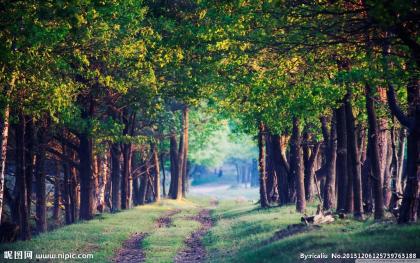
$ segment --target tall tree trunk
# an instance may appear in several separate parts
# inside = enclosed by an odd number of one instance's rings
[[[120,181],[121,173],[120,166],[121,152],[119,144],[115,143],[111,145],[111,169],[112,191],[112,212],[116,212],[116,211],[120,210],[121,201],[120,188]]]
[[[277,178],[277,191],[279,196],[279,200],[281,205],[287,204],[289,202],[288,185],[287,176],[288,178],[288,173],[286,169],[282,164],[282,158],[281,139],[280,135],[273,135],[272,138],[273,160],[275,170]],[[252,183],[252,179],[251,182],[251,186],[253,186]],[[251,170],[251,175],[252,173],[252,168]]]
[[[259,160],[260,180],[259,178],[260,186],[260,204],[262,208],[265,208],[269,206],[268,201],[266,183],[266,176],[265,145],[264,146],[265,142],[266,131],[265,126],[263,122],[260,122],[259,127],[258,141],[259,155]]]
[[[70,182],[70,205],[72,222],[76,221],[78,217],[78,213],[80,205],[80,189],[79,182],[77,174],[77,170],[75,167],[71,167],[70,172],[71,172],[70,177],[71,175]],[[75,161],[76,159],[76,155],[74,151],[72,154],[72,160]]]
[[[9,131],[9,119],[10,109],[8,105],[6,105],[4,109],[4,112],[2,116],[0,113],[1,135],[1,140],[0,145],[1,149],[0,162],[0,225],[2,221],[2,215],[4,203],[4,199],[5,179],[5,168],[6,164],[7,150]]]
[[[313,173],[311,174],[310,158],[311,152],[311,147],[309,146],[310,142],[310,137],[309,133],[305,130],[303,134],[303,141],[302,150],[303,154],[304,172],[304,177],[305,197],[306,201],[311,201],[312,199],[313,187],[313,181],[314,183],[313,177]]]
[[[367,145],[367,152],[369,153],[363,163],[362,168],[362,177],[363,185],[362,183],[363,190],[362,188],[364,207],[364,212],[369,214],[373,212],[373,203],[372,192],[373,188],[372,183],[372,178],[373,178],[371,166],[372,166],[371,162],[370,153],[371,149],[370,151],[371,146]]]
[[[153,143],[151,146],[153,157],[154,173],[154,198],[156,202],[159,202],[160,200],[160,166],[159,162],[157,145]]]
[[[121,209],[128,209],[129,207],[130,194],[129,187],[129,179],[131,171],[131,163],[132,145],[130,144],[123,144],[123,150],[122,154],[123,160],[122,174],[121,187]]]
[[[26,124],[25,139],[25,161],[26,165],[25,170],[25,176],[27,192],[27,202],[26,200],[28,212],[28,216],[30,219],[31,214],[32,192],[33,177],[34,163],[34,155],[35,157],[34,151],[35,133],[33,119],[28,117],[28,120]]]
[[[102,214],[104,207],[105,209],[105,204],[106,186],[108,182],[109,173],[108,166],[108,156],[107,154],[103,154],[103,155],[97,158],[98,165],[99,169],[98,180],[97,204],[97,208]]]
[[[178,185],[178,176],[179,178],[178,171],[179,161],[177,149],[177,142],[175,133],[172,133],[170,137],[170,153],[171,173],[171,178],[169,194],[170,195],[172,199],[176,199],[177,195]]]
[[[185,190],[185,183],[183,171],[184,171],[185,153],[185,132],[186,124],[185,113],[183,110],[181,120],[181,129],[179,145],[178,156],[178,168],[177,177],[175,199],[179,200],[182,198],[184,190]]]
[[[335,207],[335,198],[336,172],[337,150],[337,142],[336,119],[336,110],[331,122],[331,126],[328,138],[328,142],[326,144],[327,153],[326,164],[327,171],[326,174],[326,178],[323,202],[324,209],[329,210]]]
[[[150,168],[148,157],[147,156],[145,161],[143,166],[142,164],[143,170],[142,168],[142,173],[140,185],[140,198],[139,202],[141,206],[142,205],[146,203],[146,199],[149,186]]]
[[[392,157],[392,153],[389,128],[388,127],[388,119],[384,117],[378,117],[378,135],[377,133],[379,152],[380,170],[382,185],[383,198],[384,206],[388,207],[391,196],[390,187],[390,181],[391,177],[390,172],[390,168]],[[385,105],[386,105],[386,89],[381,87],[376,87],[376,100]]]
[[[410,122],[409,133],[407,140],[407,180],[400,211],[400,215],[398,219],[399,223],[413,222],[417,221],[419,201],[420,179],[420,81],[418,77],[418,68],[413,70],[411,78],[407,87],[409,111],[408,109],[408,115],[411,120]]]
[[[302,140],[299,127],[299,119],[295,117],[293,119],[293,130],[291,139],[290,144],[291,142],[291,173],[295,179],[296,197],[296,208],[297,212],[303,213],[305,211],[306,207],[305,191],[304,184],[304,180],[303,161],[301,148]]]
[[[57,160],[55,164],[56,168],[54,180],[54,194],[53,213],[53,218],[55,221],[57,225],[59,220],[60,204],[60,190],[61,192],[60,185],[60,172],[58,160]]]
[[[29,218],[27,206],[27,192],[25,170],[26,166],[25,159],[25,119],[23,113],[19,111],[18,119],[19,117],[18,123],[16,126],[15,134],[16,144],[16,182],[17,188],[19,192],[18,197],[19,212],[20,216],[19,218],[20,232],[21,239],[26,240],[31,239],[31,234],[29,224]]]
[[[392,158],[391,165],[391,178],[392,176],[391,183],[391,196],[389,204],[389,209],[390,211],[394,211],[398,210],[399,201],[399,197],[398,195],[401,191],[400,178],[398,177],[398,173],[399,169],[398,165],[397,140],[397,134],[395,124],[395,119],[393,116],[392,121],[393,122],[390,133],[391,143],[391,154]]]
[[[79,148],[80,170],[80,175],[79,173],[80,181],[80,209],[79,216],[80,220],[89,220],[93,218],[93,198],[92,193],[94,176],[92,166],[93,168],[93,143],[92,139],[85,133],[81,133],[83,134],[79,134],[79,142],[80,140]]]
[[[163,197],[166,197],[166,179],[165,162],[164,155],[162,152],[160,155],[160,161],[162,169],[162,177],[163,175],[162,182],[162,193]]]
[[[37,221],[36,219],[37,232],[39,233],[47,231],[46,208],[46,178],[45,171],[46,147],[46,128],[41,126],[37,132],[37,139],[38,149],[36,157],[35,171],[36,195],[36,215]]]
[[[374,215],[375,219],[382,219],[384,215],[383,205],[382,182],[382,178],[380,172],[380,158],[378,140],[378,126],[375,107],[374,105],[373,94],[372,89],[369,84],[365,84],[366,101],[366,105],[368,116],[369,132],[368,136],[369,150],[369,156],[370,162],[373,178],[373,190],[375,206]]]
[[[273,135],[269,132],[267,132],[266,141],[266,152],[267,154],[266,159],[267,181],[267,185],[266,183],[267,189],[268,201],[271,202],[278,202],[279,198],[278,187],[278,183],[276,169],[275,170],[274,148]],[[242,183],[246,183],[245,178],[246,174],[245,167],[244,165],[242,168]]]
[[[360,158],[357,140],[357,135],[355,127],[355,119],[353,115],[352,108],[352,93],[349,87],[346,97],[345,101],[346,113],[346,120],[348,135],[348,149],[349,169],[353,174],[352,178],[354,203],[354,216],[357,218],[362,218],[363,214],[362,192],[361,181],[361,169]]]
[[[71,185],[70,178],[71,178],[69,165],[66,160],[62,160],[63,178],[63,191],[62,200],[64,205],[65,213],[65,222],[67,225],[72,223],[71,208],[70,203],[71,205],[70,193]],[[68,156],[67,148],[66,147],[63,142],[62,147],[64,156]]]
[[[188,190],[189,181],[187,169],[188,165],[188,153],[189,141],[188,143],[189,137],[189,133],[188,128],[189,130],[189,110],[188,106],[185,106],[183,110],[183,134],[184,138],[183,142],[184,144],[183,148],[184,148],[183,154],[184,154],[182,165],[182,196],[185,197]]]
[[[346,117],[346,113],[344,105],[336,110],[337,132],[337,159],[336,163],[337,171],[337,211],[345,211],[346,209],[347,188],[348,180],[347,157],[347,134]]]

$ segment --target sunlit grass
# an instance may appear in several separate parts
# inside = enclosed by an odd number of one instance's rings
[[[35,237],[29,241],[6,244],[0,244],[1,255],[3,256],[3,251],[10,250],[29,250],[35,253],[93,253],[94,257],[87,262],[109,262],[112,258],[117,250],[122,246],[123,241],[129,238],[129,236],[137,232],[141,232],[150,233],[154,231],[155,225],[155,220],[164,212],[173,209],[186,209],[191,213],[197,209],[197,204],[187,200],[180,201],[164,200],[160,203],[136,207],[132,209],[114,214],[104,214],[95,219],[88,222],[83,222],[67,226],[61,228]],[[166,255],[166,259],[172,257],[176,254],[175,250],[183,246],[183,240],[180,235],[172,236],[168,235],[161,238],[173,246]],[[149,239],[147,246],[158,250],[162,240],[155,238],[153,234]],[[189,224],[182,232],[182,236],[192,231],[197,227],[193,224]],[[82,262],[79,261],[66,260],[65,262]],[[179,226],[186,225],[183,221]]]
[[[339,220],[332,224],[322,225],[321,229],[298,234],[267,244],[262,243],[273,236],[275,232],[286,227],[291,224],[299,223],[301,215],[295,212],[294,206],[279,207],[267,209],[260,209],[257,205],[246,203],[239,205],[233,201],[222,201],[212,215],[218,222],[206,236],[204,240],[210,255],[209,262],[298,262],[300,253],[344,253],[395,252],[420,253],[420,225],[399,226],[389,222],[385,223],[376,223],[370,219],[363,222],[356,221],[351,219]],[[309,213],[313,213],[315,207],[310,207]]]

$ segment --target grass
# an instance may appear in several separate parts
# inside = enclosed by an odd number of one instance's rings
[[[29,241],[21,241],[13,243],[0,244],[1,255],[3,258],[3,251],[33,251],[33,253],[73,253],[77,254],[84,253],[93,253],[93,259],[86,260],[89,262],[109,262],[126,239],[131,235],[137,232],[146,232],[151,234],[145,240],[145,249],[146,255],[152,257],[158,250],[161,254],[159,259],[152,262],[170,262],[175,255],[177,250],[183,246],[183,237],[196,229],[196,225],[185,222],[180,218],[185,214],[198,212],[198,205],[190,201],[183,201],[179,202],[170,200],[163,200],[161,203],[136,207],[132,209],[114,214],[104,214],[97,218],[88,222],[83,222],[63,227],[55,230],[35,237]],[[183,211],[174,222],[180,229],[179,233],[174,228],[169,232],[163,232],[158,229],[155,233],[155,221],[162,213],[172,209],[183,209]],[[67,260],[64,262],[81,262],[84,260]],[[61,262],[56,260],[53,262]]]
[[[200,226],[198,222],[190,220],[187,218],[198,213],[200,208],[196,205],[192,205],[187,207],[183,207],[182,211],[172,217],[172,226],[159,228],[152,232],[151,235],[147,236],[143,243],[143,247],[146,255],[146,262],[156,263],[173,262],[173,259],[177,252],[183,248],[185,238]]]
[[[327,253],[366,253],[393,252],[420,253],[420,224],[401,226],[388,222],[377,223],[369,219],[362,222],[349,219],[342,220],[338,219],[333,224],[323,225],[320,229],[291,236],[266,244],[262,242],[273,236],[275,232],[286,227],[291,224],[299,223],[301,215],[296,213],[294,206],[279,207],[267,209],[259,209],[257,205],[248,202],[239,204],[233,201],[222,201],[217,209],[211,215],[217,220],[216,224],[206,236],[204,242],[209,252],[209,262],[299,262],[300,253],[310,254]],[[314,207],[309,207],[309,213],[313,213]]]
[[[287,228],[288,225],[299,223],[301,215],[295,212],[295,206],[276,207],[268,209],[261,209],[252,201],[242,199],[232,200],[220,200],[218,206],[212,210],[212,216],[215,220],[215,224],[204,238],[203,242],[207,249],[209,262],[299,262],[300,253],[310,254],[325,253],[359,253],[400,252],[420,254],[420,224],[400,226],[390,222],[375,222],[370,219],[363,221],[356,221],[351,219],[337,220],[332,224],[322,225],[320,229],[293,235],[273,242],[264,242],[271,238],[276,231]],[[104,214],[93,220],[63,227],[35,237],[30,241],[7,244],[0,244],[0,251],[9,250],[30,250],[34,253],[93,253],[93,259],[75,261],[67,260],[64,262],[110,262],[115,253],[129,236],[137,232],[148,233],[142,244],[148,262],[172,262],[177,252],[183,249],[185,239],[200,225],[189,217],[198,213],[202,207],[210,207],[211,199],[207,197],[194,197],[183,201],[164,200],[160,203],[138,207],[115,214]],[[172,226],[156,228],[156,219],[165,212],[174,208],[182,211],[172,217]],[[314,213],[315,207],[311,205],[308,209],[308,214]]]

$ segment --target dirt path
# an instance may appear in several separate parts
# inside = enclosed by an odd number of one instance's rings
[[[123,243],[123,248],[119,249],[115,256],[112,260],[112,262],[121,263],[134,263],[145,262],[145,254],[141,246],[141,244],[144,239],[148,234],[146,233],[136,233]],[[166,228],[172,226],[172,217],[182,211],[179,209],[175,209],[165,212],[163,215],[156,219],[155,226],[156,224],[156,228]]]
[[[193,263],[204,262],[206,255],[206,251],[202,242],[203,237],[209,230],[212,227],[213,223],[208,209],[204,209],[200,211],[198,215],[190,217],[191,220],[196,220],[201,224],[200,228],[192,233],[185,241],[186,247],[175,256],[174,261],[176,263]]]
[[[135,263],[144,262],[145,260],[145,254],[141,247],[141,243],[146,236],[148,234],[144,233],[136,233],[123,243],[123,247],[120,249],[118,251],[112,262],[123,263]]]
[[[179,209],[176,209],[165,212],[161,217],[159,217],[156,221],[156,227],[158,228],[162,228],[167,227],[165,228],[172,226],[172,217],[177,214],[181,212],[181,210]]]

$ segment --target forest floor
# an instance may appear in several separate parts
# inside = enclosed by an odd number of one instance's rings
[[[301,259],[302,253],[307,255],[323,253],[331,257],[331,253],[378,253],[403,252],[420,254],[420,224],[398,226],[391,219],[381,222],[375,222],[369,218],[364,221],[357,221],[350,219],[337,219],[334,223],[297,231],[289,226],[300,223],[301,215],[296,213],[294,206],[275,207],[268,209],[260,209],[253,200],[235,199],[219,200],[208,198],[193,197],[180,202],[165,200],[157,204],[147,205],[114,214],[103,214],[91,221],[63,227],[36,237],[30,241],[7,244],[0,244],[0,251],[31,251],[35,254],[46,253],[52,254],[67,253],[93,253],[93,259],[73,260],[56,260],[48,262],[257,262],[321,262],[309,259],[305,261]],[[315,205],[308,208],[307,214],[314,213]]]

